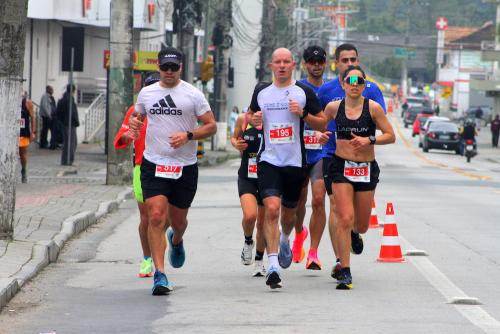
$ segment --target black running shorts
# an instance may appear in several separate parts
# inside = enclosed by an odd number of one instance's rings
[[[256,199],[259,206],[263,206],[263,202],[262,199],[258,190],[258,186],[257,179],[245,178],[244,178],[240,176],[238,178],[238,190],[240,198],[243,194],[252,194]]]
[[[189,208],[193,200],[197,190],[198,172],[198,168],[197,164],[183,166],[182,175],[179,179],[169,179],[155,176],[156,165],[143,157],[141,168],[141,180],[143,195],[145,201],[149,198],[160,195],[167,197],[169,203],[179,208],[184,209]]]
[[[258,163],[257,173],[258,175],[258,187],[262,198],[273,196],[281,197],[282,205],[288,208],[294,208],[297,206],[305,176],[305,169],[298,167],[293,167],[289,166],[283,167],[278,167],[264,161]]]
[[[355,192],[362,191],[371,191],[375,190],[379,179],[380,170],[376,161],[369,162],[370,176],[369,182],[354,182],[350,180],[344,175],[345,171],[344,172],[345,164],[346,160],[335,155],[334,155],[331,160],[328,171],[328,174],[331,175],[333,183],[350,183],[353,187]]]

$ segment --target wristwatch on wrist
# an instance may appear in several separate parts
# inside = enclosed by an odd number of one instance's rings
[[[371,135],[368,137],[370,141],[370,145],[374,145],[376,142],[376,137]]]
[[[193,138],[193,133],[189,131],[187,131],[187,136],[188,140],[192,140]]]

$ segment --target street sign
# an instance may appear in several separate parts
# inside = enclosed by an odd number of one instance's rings
[[[416,56],[416,50],[412,48],[407,48],[397,47],[395,48],[394,49],[394,56],[397,58],[415,58]]]
[[[440,30],[446,30],[448,26],[448,22],[446,18],[441,16],[442,17],[438,17],[435,24],[437,29]]]

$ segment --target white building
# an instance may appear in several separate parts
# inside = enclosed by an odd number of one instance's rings
[[[470,88],[470,81],[474,79],[485,79],[493,70],[493,62],[486,62],[481,60],[481,46],[484,42],[494,40],[494,23],[488,22],[479,28],[467,28],[449,27],[445,32],[445,38],[444,63],[439,69],[438,77],[439,79],[438,84],[442,87],[442,91],[446,91],[450,92],[449,97],[442,99],[441,105],[444,106],[444,111],[449,110],[459,117],[471,106],[488,105],[492,103],[491,99],[487,98],[483,92],[477,91]]]
[[[106,71],[104,67],[104,51],[109,49],[110,0],[29,0],[28,5],[28,22],[26,34],[26,41],[24,67],[25,89],[29,92],[33,101],[38,104],[47,84],[53,86],[55,91],[54,96],[58,99],[62,94],[68,81],[68,72],[63,72],[61,68],[62,62],[62,37],[63,27],[84,27],[84,52],[83,71],[74,73],[74,80],[79,92],[79,101],[88,103],[96,93],[104,91],[106,86]],[[159,51],[162,43],[165,39],[165,28],[167,21],[165,14],[172,6],[172,0],[153,1],[147,0],[134,0],[134,49],[144,51]]]
[[[256,75],[256,66],[259,61],[261,23],[262,11],[262,2],[253,0],[240,0],[238,1],[233,1],[233,26],[231,30],[231,34],[233,38],[233,46],[229,54],[231,61],[231,66],[234,67],[234,88],[230,88],[227,95],[228,99],[227,106],[229,113],[235,105],[240,111],[249,106],[254,88],[257,82]]]

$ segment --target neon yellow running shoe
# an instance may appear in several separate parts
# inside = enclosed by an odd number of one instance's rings
[[[152,277],[153,275],[153,262],[151,257],[147,258],[149,259],[143,259],[140,266],[140,271],[138,275],[138,276],[143,278],[146,277]]]

